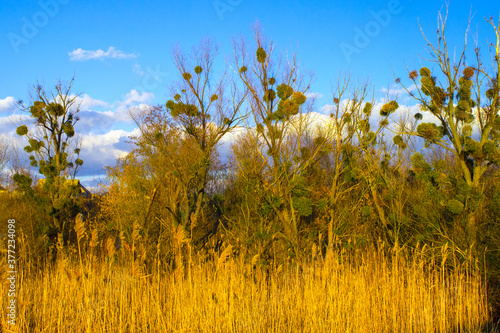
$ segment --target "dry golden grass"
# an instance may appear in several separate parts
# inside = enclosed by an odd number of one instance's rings
[[[486,291],[480,275],[466,266],[444,270],[444,264],[433,262],[422,250],[411,256],[395,251],[366,251],[340,252],[308,265],[273,268],[269,274],[223,252],[213,262],[185,267],[182,276],[161,271],[146,276],[132,264],[126,267],[110,263],[88,262],[81,266],[78,261],[60,260],[55,267],[45,269],[32,276],[20,272],[18,276],[19,295],[18,322],[16,328],[7,324],[6,317],[2,316],[1,323],[4,333],[13,328],[20,332],[289,332],[476,332],[488,322]],[[1,306],[5,310],[7,301],[5,284],[0,291]]]

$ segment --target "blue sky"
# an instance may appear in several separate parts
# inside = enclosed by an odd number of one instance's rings
[[[75,75],[74,92],[81,92],[85,98],[78,130],[83,139],[83,158],[85,163],[79,174],[87,180],[104,174],[103,166],[114,164],[116,157],[124,154],[129,149],[126,140],[135,127],[126,116],[127,108],[142,104],[164,104],[169,98],[169,85],[178,78],[171,59],[172,49],[176,43],[186,50],[208,36],[220,45],[220,63],[231,54],[231,38],[242,36],[252,43],[252,27],[258,20],[267,38],[273,39],[279,50],[296,49],[301,67],[316,74],[311,91],[321,95],[316,104],[318,111],[331,102],[331,84],[341,71],[349,71],[361,81],[370,80],[376,95],[384,95],[386,89],[395,88],[393,72],[398,76],[406,77],[406,66],[416,70],[424,64],[419,55],[426,55],[426,45],[417,23],[434,42],[437,12],[444,7],[444,2],[403,0],[346,2],[217,0],[197,1],[145,1],[45,0],[39,1],[17,0],[2,0],[0,6],[0,135],[13,138],[15,127],[10,121],[20,112],[15,110],[13,101],[27,98],[29,89],[38,81],[49,87],[58,79],[66,81]],[[472,34],[478,34],[482,44],[487,38],[493,42],[492,30],[484,21],[484,17],[499,16],[500,6],[496,0],[473,2],[451,0],[447,32],[450,46],[463,47],[464,33],[471,10],[474,15],[471,27]]]

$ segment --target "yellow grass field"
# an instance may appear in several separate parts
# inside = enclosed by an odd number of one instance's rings
[[[54,267],[28,273],[21,270],[18,274],[18,305],[16,326],[9,325],[4,314],[1,320],[2,332],[230,332],[480,332],[489,320],[485,286],[481,275],[465,266],[448,270],[443,259],[429,258],[423,250],[409,257],[402,251],[360,251],[330,253],[326,258],[302,265],[278,266],[267,271],[244,264],[241,256],[233,256],[226,250],[208,263],[192,264],[171,274],[161,266],[154,272],[147,275],[138,263],[118,264],[112,260],[106,260],[83,263],[62,258]],[[7,285],[0,289],[2,309],[7,307]]]

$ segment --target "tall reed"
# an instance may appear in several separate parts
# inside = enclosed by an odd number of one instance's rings
[[[299,265],[279,266],[270,270],[253,266],[239,257],[232,256],[229,251],[224,251],[212,261],[186,266],[181,275],[161,269],[147,275],[143,270],[131,270],[114,262],[97,264],[95,258],[79,266],[79,255],[75,255],[74,262],[69,259],[30,275],[19,269],[18,321],[16,327],[9,326],[4,315],[0,321],[3,331],[35,332],[270,332],[477,332],[488,323],[488,312],[485,285],[480,273],[468,265],[456,265],[450,269],[446,263],[452,258],[430,256],[423,250],[409,252],[401,250],[374,250],[342,251],[331,253],[327,258]],[[7,289],[4,284],[0,291],[1,307],[6,309]]]

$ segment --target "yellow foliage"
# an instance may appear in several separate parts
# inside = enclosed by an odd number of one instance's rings
[[[18,279],[17,331],[22,332],[281,332],[432,332],[478,331],[489,321],[484,283],[479,272],[467,267],[461,267],[450,270],[442,269],[445,265],[433,258],[429,259],[423,253],[410,256],[400,250],[387,253],[379,251],[336,252],[329,261],[318,260],[307,265],[283,266],[268,272],[259,268],[242,265],[243,260],[232,257],[232,246],[227,246],[213,263],[188,265],[186,274],[180,276],[164,270],[141,276],[139,267],[89,266],[68,270],[68,265],[42,268],[41,274],[28,274],[20,269]],[[0,288],[1,308],[7,308],[7,288]],[[6,316],[1,316],[0,323],[3,328],[9,328]],[[108,238],[107,247],[114,249],[114,241]]]

